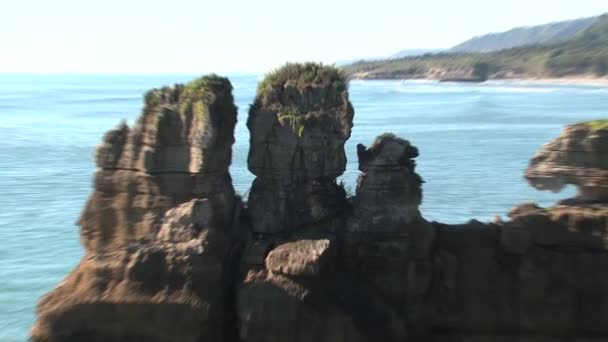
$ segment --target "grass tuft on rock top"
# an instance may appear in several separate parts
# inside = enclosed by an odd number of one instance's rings
[[[161,104],[169,107],[179,105],[179,111],[193,110],[200,115],[204,115],[205,107],[213,102],[222,102],[233,103],[233,98],[231,92],[232,86],[228,78],[222,77],[215,74],[210,74],[195,79],[185,84],[176,84],[172,87],[166,86],[149,90],[144,97],[144,112]]]
[[[608,129],[608,119],[598,119],[600,120],[595,120],[586,122],[582,122],[582,124],[584,124],[588,126],[591,130],[601,130]]]
[[[266,102],[266,108],[276,112],[278,122],[284,127],[289,127],[298,138],[302,138],[306,127],[313,121],[324,115],[328,109],[324,107],[335,106],[330,112],[340,111],[338,99],[333,104],[324,103],[323,99],[311,106],[304,101],[301,105],[291,103],[286,105],[280,98],[280,92],[272,96],[274,87],[281,89],[287,85],[297,87],[300,91],[309,87],[316,88],[330,87],[337,94],[348,89],[348,79],[342,70],[336,66],[313,62],[305,63],[288,63],[266,74],[263,80],[258,84],[256,98],[250,108],[250,116],[262,107],[262,102]]]
[[[299,87],[321,85],[325,86],[333,84],[346,90],[348,85],[347,78],[344,72],[339,68],[333,65],[325,65],[321,63],[310,62],[304,63],[288,63],[266,74],[264,79],[258,85],[257,92],[258,96],[264,93],[274,86],[282,86],[289,82],[293,82]]]
[[[216,93],[228,91],[232,90],[232,86],[228,78],[222,77],[215,74],[209,74],[196,79],[184,85],[185,95],[193,92],[204,91]]]

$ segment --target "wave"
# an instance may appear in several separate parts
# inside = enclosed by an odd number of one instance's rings
[[[559,88],[547,87],[519,87],[491,86],[493,87],[479,88],[483,91],[490,93],[553,93],[563,91]]]
[[[354,80],[350,82],[353,87],[351,91],[356,92],[360,89],[365,89],[365,91],[405,93],[416,94],[448,94],[485,93],[551,93],[564,92],[581,94],[580,93],[600,92],[603,93],[608,92],[608,87],[604,84],[577,84],[543,83],[535,81],[510,81],[506,80],[500,81],[489,81],[482,83],[443,83],[433,80]]]
[[[133,96],[131,97],[97,97],[84,99],[80,99],[61,101],[62,103],[85,104],[109,103],[138,103],[142,101],[142,96]]]

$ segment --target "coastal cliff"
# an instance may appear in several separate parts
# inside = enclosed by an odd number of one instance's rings
[[[565,41],[542,42],[502,48],[494,51],[480,52],[447,51],[434,54],[368,61],[361,61],[343,66],[350,77],[361,79],[460,79],[475,78],[475,65],[487,65],[487,79],[493,80],[504,79],[555,79],[559,78],[570,79],[574,78],[605,81],[608,75],[608,13],[596,18],[589,27],[571,36]],[[497,41],[499,45],[503,42]]]
[[[345,144],[352,130],[355,111],[349,100],[347,78],[336,68],[310,63],[286,65],[270,74],[260,84],[246,123],[251,133],[248,169],[256,176],[246,203],[234,194],[229,171],[237,112],[229,80],[212,74],[186,84],[152,90],[146,94],[143,111],[133,128],[123,123],[106,134],[96,152],[97,171],[93,191],[79,221],[85,256],[68,277],[40,300],[31,339],[36,342],[102,341],[107,342],[298,341],[302,342],[401,341],[608,341],[608,164],[608,126],[597,122],[572,125],[533,158],[524,177],[538,189],[558,190],[567,183],[579,187],[579,195],[544,209],[530,202],[511,209],[508,221],[488,223],[474,221],[456,226],[426,221],[421,211],[423,177],[416,172],[417,149],[411,142],[386,132],[368,146],[357,145],[360,172],[355,195],[349,198],[336,179],[346,170]]]

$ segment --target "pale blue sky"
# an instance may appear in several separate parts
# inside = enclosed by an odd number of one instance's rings
[[[345,0],[243,0],[239,1],[219,0],[0,0],[0,73],[46,72],[57,73],[150,73],[255,72],[267,70],[288,61],[317,60],[327,62],[372,56],[385,56],[407,48],[442,48],[452,46],[473,36],[520,26],[595,15],[608,11],[608,0],[375,0],[371,1]]]

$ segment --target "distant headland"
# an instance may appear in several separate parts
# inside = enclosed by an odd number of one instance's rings
[[[550,81],[557,79],[570,80],[574,82],[589,81],[608,82],[608,14],[596,17],[529,28],[521,28],[503,33],[477,37],[444,52],[380,60],[354,62],[343,67],[348,76],[355,79],[390,79],[473,80],[481,81],[487,79],[541,80]],[[476,73],[480,65],[485,68],[485,77],[480,78]]]

